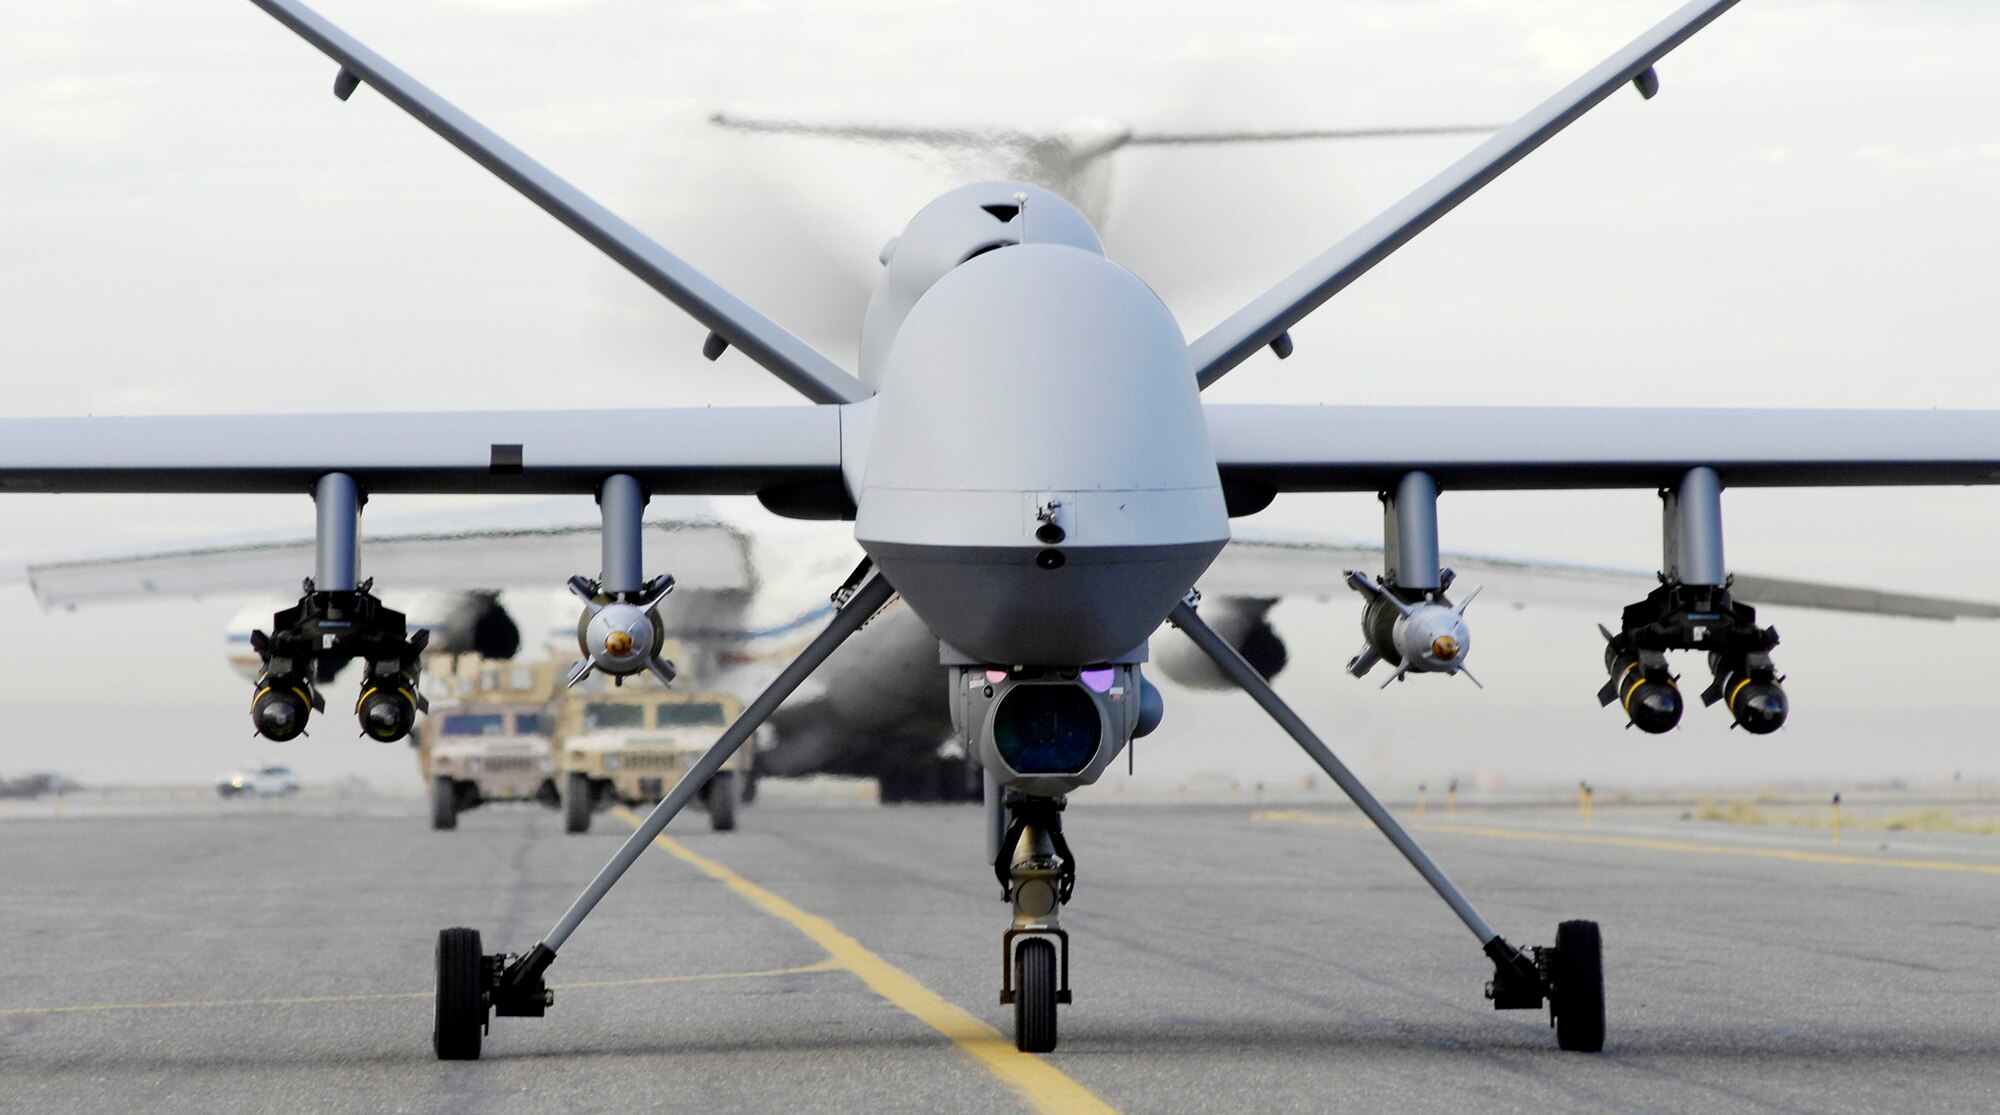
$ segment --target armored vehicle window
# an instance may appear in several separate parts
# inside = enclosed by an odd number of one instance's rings
[[[645,728],[645,706],[637,704],[618,703],[614,704],[590,704],[583,709],[584,727],[586,731],[623,728]]]
[[[724,707],[720,702],[684,702],[658,705],[656,727],[699,726],[723,726],[726,722]]]
[[[503,713],[458,713],[442,716],[441,733],[447,736],[492,736],[506,734],[506,719]]]
[[[538,713],[521,713],[516,716],[516,733],[523,735],[537,735],[543,733],[543,717]]]

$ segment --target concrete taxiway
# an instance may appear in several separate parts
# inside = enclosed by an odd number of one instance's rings
[[[0,933],[10,959],[0,987],[0,1110],[406,1110],[1329,1111],[1963,1111],[2000,1107],[2000,837],[1853,834],[1836,847],[1824,832],[1747,830],[1680,820],[1678,810],[1599,810],[1592,829],[1568,812],[1432,812],[1418,835],[1493,922],[1517,942],[1546,942],[1564,917],[1596,917],[1606,932],[1611,1036],[1602,1056],[1558,1053],[1542,1014],[1491,1012],[1479,992],[1490,971],[1471,938],[1381,839],[1346,809],[1075,805],[1067,826],[1082,867],[1066,923],[1074,935],[1076,1003],[1063,1009],[1061,1051],[1044,1059],[1013,1053],[997,991],[1005,909],[982,853],[977,809],[759,802],[736,834],[712,835],[697,815],[676,824],[569,944],[550,975],[558,1000],[545,1020],[497,1019],[482,1062],[438,1064],[429,1051],[431,942],[446,924],[481,928],[490,949],[532,944],[629,829],[607,814],[586,837],[564,837],[555,814],[530,807],[476,810],[452,833],[430,833],[416,803],[300,801],[0,821]]]

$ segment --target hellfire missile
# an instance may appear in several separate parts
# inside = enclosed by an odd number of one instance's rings
[[[1637,650],[1628,640],[1600,627],[1607,640],[1605,659],[1610,680],[1597,692],[1601,706],[1619,701],[1631,725],[1649,734],[1662,734],[1677,726],[1685,707],[1675,679],[1667,670],[1664,652]]]
[[[1789,710],[1788,699],[1767,654],[1740,655],[1726,661],[1721,655],[1710,654],[1710,666],[1715,679],[1702,696],[1705,706],[1724,701],[1736,725],[1753,734],[1763,735],[1773,733],[1785,723]]]

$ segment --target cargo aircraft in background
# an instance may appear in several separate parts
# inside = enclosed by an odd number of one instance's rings
[[[1734,3],[1690,3],[1191,343],[1151,289],[1108,258],[1087,215],[1056,193],[1018,180],[967,184],[922,207],[887,251],[862,324],[858,375],[840,367],[296,0],[254,1],[337,63],[333,92],[343,100],[366,84],[485,167],[704,325],[711,360],[733,349],[795,388],[811,406],[339,415],[14,419],[0,424],[0,487],[51,491],[311,493],[316,505],[313,572],[302,596],[251,639],[260,664],[252,721],[270,739],[295,737],[322,707],[320,660],[363,663],[357,714],[366,735],[392,741],[410,731],[426,641],[359,576],[360,512],[367,493],[500,493],[596,500],[597,573],[571,576],[581,654],[569,676],[668,677],[666,602],[695,598],[701,531],[648,530],[648,499],[751,494],[781,516],[850,521],[859,564],[810,568],[832,600],[824,621],[633,834],[542,939],[519,953],[486,953],[476,929],[445,928],[437,939],[434,1050],[441,1059],[477,1058],[492,1016],[541,1017],[553,1001],[543,977],[577,927],[700,786],[863,627],[903,625],[906,654],[854,662],[854,685],[937,686],[958,744],[984,771],[993,871],[1010,905],[1001,988],[1021,1050],[1051,1051],[1073,967],[1061,915],[1078,878],[1061,806],[1164,715],[1157,688],[1143,674],[1162,623],[1212,675],[1244,690],[1328,773],[1465,924],[1495,968],[1486,994],[1497,1009],[1549,1009],[1562,1049],[1601,1050],[1605,1023],[1600,931],[1592,921],[1562,922],[1549,946],[1518,947],[1497,932],[1213,622],[1227,618],[1250,649],[1242,604],[1200,603],[1198,583],[1233,601],[1264,599],[1279,578],[1229,579],[1267,558],[1364,596],[1364,644],[1352,672],[1463,673],[1471,641],[1465,605],[1440,557],[1435,499],[1440,490],[1640,488],[1662,493],[1664,542],[1660,581],[1607,628],[1605,699],[1646,732],[1669,728],[1683,712],[1667,652],[1704,650],[1711,680],[1702,696],[1752,733],[1774,731],[1788,714],[1774,646],[1723,558],[1723,487],[2000,482],[2000,412],[1207,405],[1200,391],[1264,350],[1287,357],[1294,325],[1563,128],[1628,84],[1654,96],[1657,62]],[[1232,544],[1231,519],[1256,512],[1287,492],[1381,492],[1386,536],[1379,575],[1342,570],[1321,550]],[[646,539],[678,576],[648,574]],[[1908,608],[1952,612],[1954,604],[1906,598]]]

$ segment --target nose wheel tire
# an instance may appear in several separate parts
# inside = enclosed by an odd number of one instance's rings
[[[432,828],[439,831],[455,829],[457,817],[457,796],[454,782],[450,777],[439,776],[433,779],[432,796]]]
[[[590,826],[593,803],[589,778],[584,774],[572,772],[566,777],[562,797],[565,832],[573,834],[586,832]]]
[[[1017,1047],[1021,1052],[1046,1053],[1054,1051],[1057,1045],[1058,962],[1054,943],[1045,939],[1032,938],[1020,942],[1015,955],[1015,1032]]]
[[[436,948],[437,989],[434,1016],[433,1048],[439,1060],[474,1060],[479,1058],[487,1019],[487,1007],[484,997],[484,960],[479,932],[469,928],[450,928],[441,931]]]
[[[1599,1052],[1603,1049],[1605,1034],[1605,1006],[1601,951],[1601,933],[1596,922],[1584,920],[1561,922],[1556,935],[1554,962],[1549,973],[1551,985],[1550,1004],[1559,1047],[1567,1051]]]

